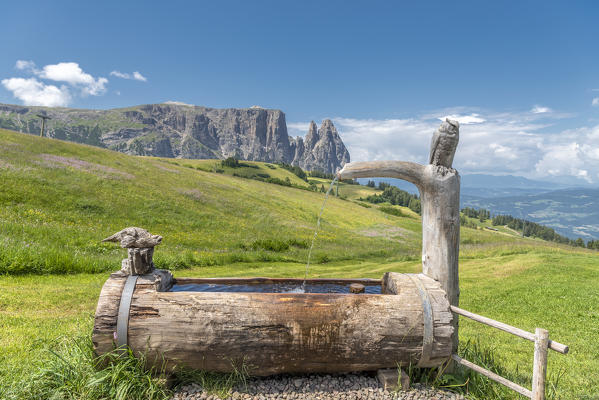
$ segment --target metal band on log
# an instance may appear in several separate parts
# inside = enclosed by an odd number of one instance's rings
[[[125,349],[128,344],[128,326],[130,307],[131,301],[138,277],[137,275],[129,275],[124,286],[121,296],[117,320],[117,342],[118,348]]]
[[[411,296],[420,300],[423,312],[420,320],[422,336],[420,356],[415,364],[419,367],[433,367],[441,365],[451,357],[452,337],[454,330],[452,312],[445,308],[448,303],[447,295],[438,282],[423,274],[405,274],[389,272],[383,276],[382,283],[383,293]]]
[[[371,370],[411,365],[439,366],[451,356],[452,315],[447,297],[438,282],[425,276],[387,273],[382,282],[383,294],[219,292],[168,292],[170,277],[139,276],[131,302],[128,323],[128,345],[136,354],[145,353],[149,364],[161,365],[164,361],[169,368],[177,365],[212,371],[229,372],[243,363],[255,375],[269,375],[281,373],[323,373]],[[114,273],[104,285],[97,308],[93,339],[96,353],[101,354],[112,351],[117,343],[113,334],[117,330],[118,310],[126,277]],[[430,319],[424,316],[422,291],[426,293],[430,307]],[[425,330],[432,333],[432,346],[424,345]]]
[[[430,362],[433,342],[433,314],[429,296],[428,293],[419,279],[413,275],[407,275],[414,283],[418,290],[422,302],[423,318],[423,335],[422,354],[417,367],[422,367]]]

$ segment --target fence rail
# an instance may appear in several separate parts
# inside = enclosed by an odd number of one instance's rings
[[[537,328],[534,334],[498,321],[464,310],[455,306],[451,306],[451,310],[456,314],[463,316],[478,322],[501,330],[521,338],[531,341],[535,343],[534,351],[532,391],[527,389],[467,360],[463,359],[454,353],[451,357],[457,363],[473,370],[533,400],[545,400],[545,385],[547,365],[547,358],[548,348],[563,354],[569,353],[569,347],[563,344],[549,340],[548,330]]]
[[[450,306],[451,310],[455,313],[489,326],[502,330],[506,332],[533,342],[535,342],[535,334],[526,331],[509,325],[483,316],[478,315],[454,306]],[[569,353],[569,346],[553,341],[549,340],[548,348],[560,353],[565,354]]]

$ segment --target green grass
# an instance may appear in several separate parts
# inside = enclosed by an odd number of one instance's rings
[[[0,223],[0,273],[91,273],[111,270],[123,255],[113,244],[100,243],[101,239],[127,226],[141,226],[165,237],[156,257],[157,266],[176,268],[222,265],[238,262],[302,262],[305,258],[305,250],[294,245],[284,252],[274,252],[250,247],[255,240],[279,240],[301,242],[310,239],[323,198],[322,194],[196,169],[207,161],[184,160],[166,160],[131,156],[87,146],[0,130]],[[418,253],[417,233],[409,227],[409,241],[396,241],[392,250],[389,245],[394,239],[371,232],[392,227],[402,220],[374,210],[367,210],[350,202],[334,198],[328,203],[318,252],[335,260],[394,256],[398,251],[413,255]],[[270,169],[262,162],[260,169],[279,179],[288,178],[293,184],[307,183],[282,168]]]
[[[310,242],[324,194],[245,179],[197,169],[215,160],[169,160],[131,156],[86,146],[0,130],[0,389],[5,391],[24,386],[43,371],[48,359],[48,349],[58,347],[64,338],[88,336],[100,289],[109,272],[118,269],[125,252],[113,244],[103,244],[98,241],[126,226],[140,226],[165,237],[156,251],[156,263],[181,277],[248,276],[302,277],[308,250],[303,245]],[[571,352],[566,356],[551,352],[549,359],[551,382],[559,381],[553,399],[593,399],[599,397],[599,360],[594,344],[599,341],[599,253],[520,237],[508,233],[462,228],[460,252],[461,307],[533,332],[536,326],[548,329],[552,339],[570,345]],[[318,262],[310,267],[311,277],[361,277],[380,278],[385,271],[416,272],[420,270],[420,217],[403,207],[401,217],[384,213],[375,205],[367,209],[354,201],[375,189],[342,184],[338,191],[348,199],[329,198],[313,258]],[[533,344],[462,318],[460,325],[461,344],[472,343],[460,351],[467,360],[488,362],[524,386],[530,387]],[[468,389],[482,388],[475,399],[518,398],[498,386],[480,381]],[[256,162],[261,171],[306,183],[283,169]],[[71,165],[62,164],[44,153],[65,158]]]

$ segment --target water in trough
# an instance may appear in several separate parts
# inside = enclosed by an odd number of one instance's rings
[[[175,284],[170,291],[179,292],[185,291],[204,292],[250,292],[273,293],[349,293],[349,285],[353,282],[341,283],[337,282],[333,283],[317,283],[309,282],[300,283],[296,281],[286,281],[288,282],[266,283],[201,283]],[[364,287],[364,293],[369,294],[381,294],[381,284],[366,284]]]

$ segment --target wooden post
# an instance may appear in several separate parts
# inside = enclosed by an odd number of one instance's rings
[[[548,337],[548,331],[540,328],[536,328],[535,335],[534,358],[533,372],[532,389],[532,400],[545,400],[545,385],[547,365],[548,345],[549,340]]]
[[[459,135],[459,124],[455,121],[446,120],[434,134],[432,140],[428,166],[411,162],[397,161],[358,162],[346,164],[337,175],[343,179],[374,177],[389,177],[402,179],[412,183],[418,187],[421,197],[422,225],[422,270],[424,274],[438,281],[447,294],[450,305],[459,306],[459,285],[458,268],[460,225],[460,176],[452,166],[454,154],[457,147]],[[458,342],[458,318],[454,318],[453,352],[457,352]]]
[[[51,119],[50,117],[44,114],[38,114],[36,115],[42,119],[42,122],[40,130],[40,137],[43,137],[44,132],[45,128],[45,123],[47,119]]]

